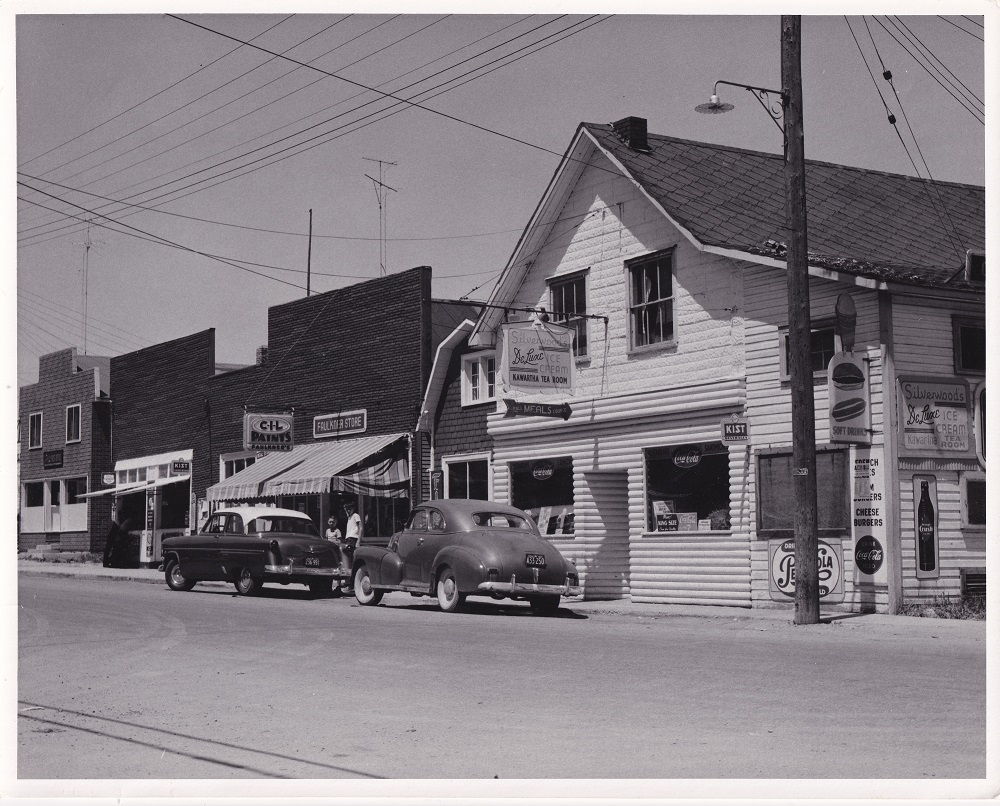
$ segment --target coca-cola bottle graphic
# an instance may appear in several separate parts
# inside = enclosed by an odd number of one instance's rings
[[[921,481],[921,493],[917,511],[917,542],[919,570],[924,571],[934,571],[936,566],[935,549],[935,529],[934,508],[930,498],[928,481]]]

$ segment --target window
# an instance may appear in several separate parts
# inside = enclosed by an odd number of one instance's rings
[[[254,464],[256,460],[255,453],[241,452],[242,453],[224,454],[220,456],[220,461],[222,473],[221,479],[228,478]]]
[[[462,406],[482,404],[496,400],[496,387],[495,356],[491,353],[468,356],[463,359],[462,398]]]
[[[79,497],[87,492],[87,481],[86,477],[66,479],[66,501],[68,505],[86,503],[85,499]]]
[[[975,284],[985,284],[986,280],[986,261],[984,253],[968,250],[966,260],[966,278],[968,282]]]
[[[985,474],[977,472],[967,472],[962,475],[962,504],[963,526],[986,527],[986,481]]]
[[[511,503],[533,517],[543,535],[573,535],[575,531],[575,515],[573,481],[573,466],[571,457],[559,457],[520,462],[514,462],[510,464]]]
[[[550,291],[550,303],[554,321],[571,328],[575,334],[574,344],[575,356],[579,358],[588,355],[588,343],[587,318],[583,315],[587,313],[586,290],[586,276],[581,273],[570,278],[553,278],[549,281]]]
[[[25,507],[42,507],[44,504],[44,482],[29,482],[24,485],[25,491]]]
[[[451,498],[489,500],[489,460],[484,458],[466,461],[445,461],[447,484],[446,497]]]
[[[794,520],[792,462],[791,452],[766,451],[758,455],[757,488],[757,507],[758,535],[762,538],[791,538],[794,533]],[[846,449],[818,449],[816,453],[817,499],[817,531],[820,536],[840,536],[850,530],[850,514]]]
[[[81,404],[74,404],[66,408],[66,443],[80,442],[81,438]]]
[[[646,449],[646,503],[648,531],[681,531],[726,530],[730,529],[730,477],[728,448],[720,442],[711,442]]]
[[[984,374],[986,369],[986,348],[985,325],[984,320],[964,317],[953,317],[954,362],[956,373],[965,373]]]
[[[42,412],[37,412],[29,414],[29,449],[36,449],[42,447],[42,433],[43,417]]]
[[[630,292],[630,348],[637,349],[674,342],[674,321],[672,279],[672,250],[667,250],[653,255],[625,262],[629,272]]]
[[[835,329],[832,324],[821,323],[813,325],[810,336],[810,363],[814,375],[824,378],[829,363],[836,351]],[[779,330],[779,351],[780,381],[789,381],[789,349],[788,330],[785,326]]]

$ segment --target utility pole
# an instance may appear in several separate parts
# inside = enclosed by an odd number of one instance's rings
[[[811,325],[808,265],[801,69],[801,16],[784,14],[781,18],[781,63],[785,142],[784,172],[788,234],[787,261],[788,332],[792,428],[792,471],[795,553],[795,624],[815,624],[819,621],[816,454],[813,374],[811,364]]]
[[[371,158],[363,158],[368,161],[379,162],[379,179],[366,175],[373,183],[379,208],[379,254],[380,274],[384,277],[387,273],[387,197],[384,190],[398,191],[383,183],[383,165],[395,166],[397,163]]]
[[[312,210],[310,207],[309,212],[309,232],[307,258],[307,297],[310,296],[311,266],[311,253],[312,231]]]

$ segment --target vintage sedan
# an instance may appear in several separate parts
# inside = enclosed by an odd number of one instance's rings
[[[163,569],[167,585],[173,590],[190,591],[198,581],[219,580],[233,582],[239,595],[255,594],[265,582],[305,584],[316,594],[333,593],[335,582],[350,578],[350,570],[343,565],[344,559],[338,545],[321,538],[315,525],[308,516],[295,510],[255,506],[221,508],[212,514],[199,534],[165,538],[162,543]]]
[[[353,568],[354,590],[357,601],[364,605],[377,605],[386,591],[402,591],[419,596],[436,596],[441,609],[447,612],[456,611],[469,595],[527,600],[536,613],[552,613],[558,609],[561,596],[580,595],[577,569],[550,543],[541,536],[535,523],[525,512],[508,505],[479,500],[440,499],[426,502],[414,508],[403,530],[393,535],[386,548],[361,544],[355,553]]]

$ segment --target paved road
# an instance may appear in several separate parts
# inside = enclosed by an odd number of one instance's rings
[[[425,599],[390,594],[379,608],[362,608],[351,599],[311,599],[304,587],[268,588],[259,598],[236,598],[231,587],[201,585],[188,594],[136,582],[21,575],[19,590],[18,778],[165,779],[262,778],[324,779],[475,778],[982,778],[985,774],[985,625],[874,616],[798,628],[782,620],[672,615],[668,609],[621,615],[565,607],[557,618],[537,618],[521,603],[472,602],[465,613],[443,615]]]

